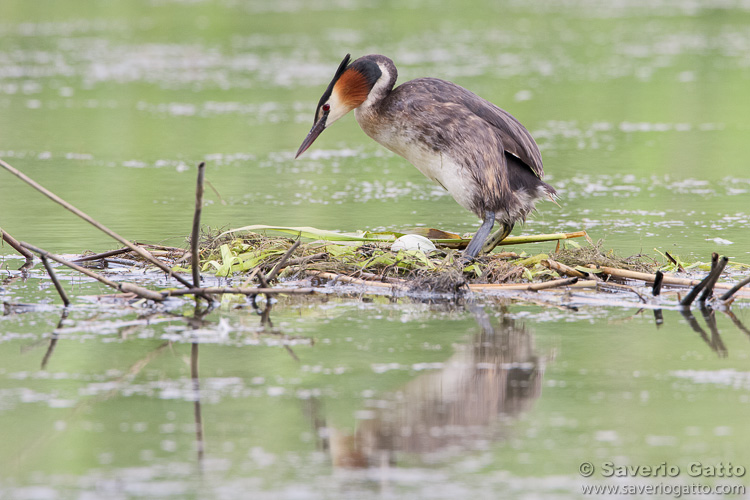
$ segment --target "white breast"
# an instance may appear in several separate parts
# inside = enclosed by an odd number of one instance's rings
[[[418,140],[415,134],[410,133],[409,129],[390,124],[383,126],[375,126],[369,116],[358,107],[355,111],[355,117],[363,130],[372,138],[383,146],[406,159],[424,175],[446,189],[461,206],[471,211],[475,211],[474,197],[479,190],[474,179],[467,170],[444,154],[435,151]]]

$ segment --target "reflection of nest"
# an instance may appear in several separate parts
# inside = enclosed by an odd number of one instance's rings
[[[373,465],[372,460],[390,451],[420,454],[447,451],[452,448],[476,448],[497,437],[502,433],[496,424],[504,418],[515,417],[527,410],[540,395],[543,370],[534,352],[532,334],[523,326],[517,326],[513,320],[503,319],[499,327],[492,329],[486,321],[482,333],[475,336],[473,344],[447,361],[442,370],[424,374],[409,383],[398,393],[387,407],[375,411],[372,419],[360,421],[354,436],[337,436],[342,449],[337,450],[336,443],[331,442],[335,465],[352,466]]]

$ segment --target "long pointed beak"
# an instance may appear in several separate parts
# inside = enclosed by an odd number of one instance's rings
[[[322,132],[325,128],[325,123],[327,116],[324,115],[312,128],[302,143],[296,154],[295,159],[297,158],[309,148],[315,140]]]

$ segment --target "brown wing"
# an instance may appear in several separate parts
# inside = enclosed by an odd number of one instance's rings
[[[392,120],[401,121],[404,125],[404,135],[414,135],[416,140],[450,157],[465,169],[466,174],[473,177],[478,188],[472,210],[482,218],[485,210],[512,210],[518,203],[509,174],[507,154],[517,157],[519,161],[513,165],[526,169],[529,185],[539,182],[543,173],[541,156],[535,142],[527,130],[511,115],[494,105],[459,86],[439,79],[424,78],[406,82],[392,91],[385,104]],[[524,172],[516,170],[514,176],[527,179]]]
[[[517,157],[532,170],[535,175],[541,179],[544,174],[541,154],[536,143],[526,128],[512,115],[495,105],[464,88],[447,81],[433,78],[422,78],[408,82],[394,90],[403,89],[407,95],[415,95],[414,90],[419,89],[417,93],[423,96],[420,100],[425,102],[430,101],[447,105],[452,109],[456,109],[455,105],[469,112],[492,126],[499,141],[505,151]]]

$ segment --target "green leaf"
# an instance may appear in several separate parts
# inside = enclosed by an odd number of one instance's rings
[[[316,240],[319,239],[330,241],[362,241],[371,242],[392,241],[396,240],[395,233],[342,233],[304,226],[300,227],[270,226],[266,225],[252,225],[226,231],[219,236],[240,232],[253,232],[257,233],[271,231],[280,232],[290,234],[304,238]]]
[[[332,256],[336,257],[340,257],[346,255],[350,255],[352,256],[356,254],[357,246],[345,245],[333,244],[329,244],[324,247],[324,250]]]
[[[392,253],[380,252],[373,255],[374,256],[359,265],[363,268],[363,269],[370,266],[390,266],[396,263],[397,261],[396,257]]]
[[[229,276],[232,270],[232,265],[237,261],[237,257],[226,243],[220,247],[221,261],[220,265],[214,261],[208,262],[217,268],[215,275],[219,276]]]
[[[513,264],[520,266],[531,266],[539,264],[543,260],[549,259],[549,256],[546,254],[539,254],[534,256],[533,256],[513,262]]]
[[[463,272],[468,273],[472,273],[472,272],[476,275],[474,276],[480,277],[482,273],[480,266],[476,263],[474,263],[464,267]]]
[[[236,266],[238,271],[246,271],[252,269],[261,263],[273,256],[283,254],[285,250],[277,249],[269,249],[262,251],[253,251],[244,253],[237,256],[237,264]]]
[[[533,281],[533,275],[531,271],[527,268],[524,268],[523,273],[524,277],[529,281]]]
[[[414,249],[416,250],[400,250],[397,255],[398,259],[407,261],[412,260],[416,260],[424,266],[432,270],[435,266],[431,260],[426,256],[424,252]],[[415,267],[420,267],[418,266],[412,266]]]

